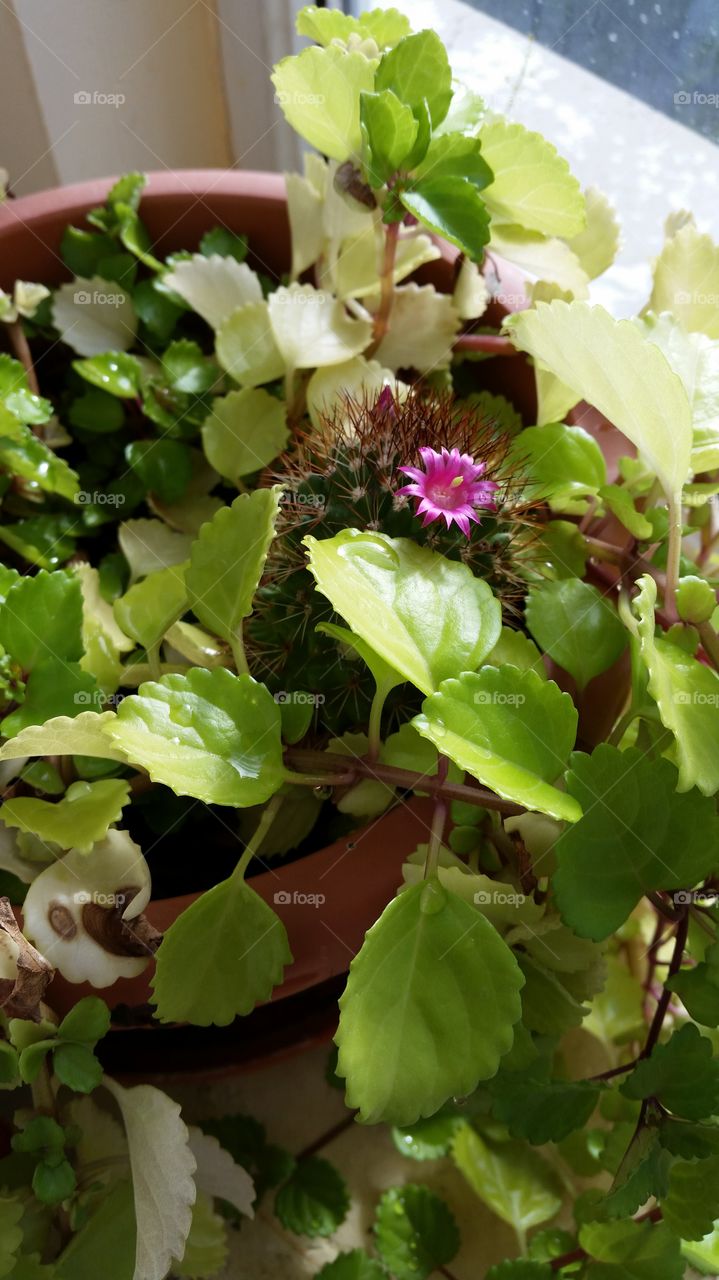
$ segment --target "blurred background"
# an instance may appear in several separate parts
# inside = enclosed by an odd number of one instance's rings
[[[285,124],[268,80],[272,63],[299,47],[293,21],[301,0],[62,0],[0,0],[0,165],[8,170],[14,194],[130,170],[223,167],[293,169],[301,163],[300,145]],[[624,227],[624,250],[607,278],[598,287],[596,298],[621,314],[635,310],[646,297],[647,258],[660,247],[663,220],[670,208],[691,207],[703,229],[712,231],[719,194],[719,5],[713,0],[474,0],[395,0],[417,27],[434,25],[448,46],[456,73],[484,95],[490,108],[507,113],[553,140],[583,183],[600,186],[616,204]],[[371,5],[365,0],[328,0],[328,6],[356,13]]]

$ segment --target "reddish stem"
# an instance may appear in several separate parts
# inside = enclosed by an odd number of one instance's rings
[[[475,352],[495,356],[512,356],[518,354],[510,338],[498,334],[468,333],[458,336],[453,345],[453,351],[458,352]]]

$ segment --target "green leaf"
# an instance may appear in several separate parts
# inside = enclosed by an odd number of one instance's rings
[[[228,1256],[227,1226],[222,1216],[214,1210],[212,1201],[200,1190],[192,1207],[192,1221],[181,1261],[174,1260],[172,1266],[172,1274],[188,1280],[197,1280],[218,1274],[225,1266]]]
[[[216,255],[233,257],[237,262],[243,262],[247,256],[248,248],[248,242],[247,237],[233,233],[226,227],[219,225],[204,234],[200,241],[200,252],[206,256]]]
[[[452,1152],[455,1163],[479,1198],[497,1215],[522,1235],[530,1228],[554,1217],[562,1203],[561,1185],[555,1172],[538,1153],[521,1143],[515,1142],[491,1144],[466,1123],[455,1135]]]
[[[600,448],[592,436],[581,428],[560,423],[555,423],[539,427],[528,427],[517,436],[512,445],[512,457],[526,467],[527,477],[525,487],[529,497],[548,501],[553,510],[579,515],[587,508],[586,498],[597,496],[601,487],[606,484],[606,466]]]
[[[157,955],[156,970],[152,985],[158,1018],[163,1022],[188,1021],[198,1026],[227,1025],[237,1016],[249,1013],[255,1005],[269,999],[274,986],[281,982],[284,968],[293,961],[284,925],[275,913],[243,879],[235,875],[221,882],[195,900],[166,931]]]
[[[41,1160],[36,1166],[32,1181],[32,1189],[37,1199],[43,1204],[52,1206],[60,1204],[71,1197],[76,1188],[76,1175],[69,1161],[65,1159],[54,1161]]]
[[[178,501],[184,496],[192,474],[192,456],[187,446],[180,441],[169,439],[135,441],[125,447],[125,456],[128,464],[141,481],[146,490],[156,495],[164,504]]]
[[[130,1184],[124,1178],[113,1186],[99,1204],[94,1206],[90,1217],[68,1244],[55,1264],[55,1280],[97,1280],[98,1258],[103,1258],[103,1280],[130,1280],[134,1270],[136,1242],[136,1225]]]
[[[675,1161],[669,1175],[669,1190],[661,1205],[663,1218],[670,1230],[685,1240],[700,1240],[712,1231],[719,1212],[719,1154],[700,1161]]]
[[[402,679],[391,665],[386,663],[383,658],[379,657],[366,642],[347,628],[331,623],[319,623],[316,629],[319,633],[328,635],[335,639],[341,644],[356,652],[369,669],[378,688],[390,692],[393,688],[402,683]],[[410,729],[409,725],[404,724],[400,731]],[[402,767],[414,767],[414,765],[406,765]],[[388,758],[384,763],[390,763]]]
[[[312,47],[304,49],[300,54],[282,59],[275,67],[271,77],[276,92],[275,97],[291,127],[320,152],[341,163],[360,151],[361,143],[359,104],[362,91],[371,92],[375,86],[374,63],[359,52],[348,52],[335,44],[326,48]],[[394,84],[377,84],[378,88],[394,88]]]
[[[400,197],[402,204],[424,225],[468,254],[473,261],[482,262],[484,247],[489,242],[489,214],[475,184],[460,176],[445,176],[428,178],[415,182],[412,187],[403,191]]]
[[[676,770],[666,759],[648,759],[638,748],[623,752],[603,743],[590,755],[574,753],[567,777],[567,789],[585,812],[577,825],[564,831],[554,846],[558,867],[551,881],[562,918],[581,936],[601,940],[620,928],[644,893],[659,890],[677,890],[697,883],[715,869],[719,823],[712,802],[696,794],[676,794]]]
[[[351,1251],[339,1254],[332,1262],[326,1264],[317,1275],[319,1280],[386,1280],[386,1273],[383,1267],[371,1258],[361,1249],[355,1249]],[[317,12],[336,15],[338,11],[322,10]]]
[[[547,1264],[525,1259],[518,1259],[513,1261],[505,1261],[490,1268],[486,1275],[486,1280],[553,1280],[553,1271]]]
[[[139,394],[141,377],[141,366],[136,357],[120,351],[109,351],[87,359],[74,361],[72,366],[78,374],[93,385],[110,394],[121,399],[133,399]]]
[[[702,333],[687,333],[671,315],[666,313],[657,316],[650,313],[637,322],[645,336],[658,346],[683,383],[691,406],[693,425],[692,465],[695,473],[713,470],[719,463],[719,342],[710,340]]]
[[[668,1182],[668,1171],[672,1161],[670,1154],[662,1147],[656,1127],[645,1127],[637,1130],[619,1165],[610,1191],[593,1207],[592,1216],[602,1220],[630,1217],[653,1196],[662,1196],[666,1193]],[[612,1136],[619,1134],[622,1125],[618,1125]]]
[[[82,711],[74,718],[62,716],[49,719],[40,725],[28,727],[0,748],[0,760],[10,760],[33,756],[69,755],[77,754],[124,762],[127,758],[120,749],[112,745],[104,730],[108,724],[115,724],[115,714],[109,711],[101,713]]]
[[[19,1063],[20,1074],[23,1082],[32,1084],[37,1078],[46,1060],[48,1054],[55,1046],[55,1041],[48,1039],[29,1044],[20,1052]]]
[[[262,803],[277,791],[283,780],[279,709],[266,688],[247,675],[236,676],[224,668],[209,669],[191,668],[187,675],[169,675],[141,686],[138,694],[124,699],[106,729],[114,746],[120,747],[132,761],[146,769],[153,780],[169,786],[179,795],[190,795],[209,803],[244,806]]]
[[[73,662],[82,656],[82,596],[79,579],[64,571],[52,573],[41,571],[33,577],[22,577],[11,586],[0,610],[0,643],[26,671],[32,670],[39,662],[52,656],[64,661]]]
[[[370,184],[374,187],[381,187],[399,168],[412,149],[418,134],[418,125],[410,106],[403,104],[389,88],[379,93],[362,92],[360,96],[360,119],[367,152],[366,166]]]
[[[515,343],[606,416],[635,446],[660,481],[666,494],[673,499],[689,477],[692,439],[691,412],[685,389],[658,348],[642,336],[631,320],[614,320],[603,308],[582,302],[567,303],[557,300],[514,315],[508,322]]]
[[[90,996],[80,999],[62,1020],[57,1031],[58,1037],[65,1042],[72,1043],[94,1044],[106,1035],[110,1027],[110,1015],[108,1007],[102,999]]]
[[[285,408],[282,402],[264,390],[248,387],[214,400],[211,412],[202,426],[203,447],[210,465],[223,476],[236,484],[240,478],[264,468],[284,450],[289,438]]]
[[[267,1142],[265,1129],[254,1117],[240,1114],[235,1114],[221,1118],[203,1121],[202,1130],[215,1137],[230,1154],[235,1162],[249,1173],[254,1184],[257,1204],[259,1203],[266,1190],[278,1185],[289,1177],[294,1166],[294,1160],[290,1153]]]
[[[62,799],[52,802],[32,797],[13,797],[0,807],[0,817],[6,826],[33,833],[44,842],[53,842],[64,848],[74,847],[89,853],[93,844],[103,838],[109,826],[119,821],[124,805],[128,803],[130,787],[127,781],[110,779],[93,782],[76,781],[69,786]]]
[[[498,668],[485,666],[479,673],[464,672],[460,678],[443,681],[439,692],[424,700],[422,712],[411,721],[421,734],[435,743],[437,749],[502,796],[532,809],[573,822],[582,815],[578,802],[551,785],[564,768],[576,735],[577,713],[569,695],[561,692],[553,681],[544,681],[532,671],[521,672],[513,666]]]
[[[371,1123],[381,1119],[405,1126],[432,1114],[451,1096],[471,1093],[479,1081],[493,1075],[501,1057],[511,1047],[514,1025],[520,1016],[521,975],[513,954],[481,913],[434,881],[414,885],[391,902],[367,935],[361,950],[352,962],[346,989],[340,1001],[341,1017],[336,1039],[339,1050],[337,1074],[346,1077],[348,1105],[359,1108],[361,1121]],[[377,979],[389,963],[392,980]]]
[[[599,1086],[583,1081],[544,1080],[534,1077],[531,1072],[500,1072],[491,1085],[493,1100],[493,1113],[496,1119],[505,1124],[513,1137],[525,1139],[534,1145],[560,1141],[576,1129],[584,1127],[593,1112],[600,1094]]]
[[[494,173],[494,180],[486,191],[487,204],[493,219],[501,223],[517,224],[526,229],[557,237],[572,237],[581,233],[585,225],[585,203],[579,184],[570,171],[569,166],[547,139],[515,122],[495,117],[482,126],[479,134],[484,158]]]
[[[309,552],[309,568],[322,592],[351,627],[382,659],[425,693],[431,693],[446,675],[478,665],[498,640],[501,624],[501,609],[485,581],[475,578],[467,567],[410,541],[347,528],[333,538],[321,541],[307,536],[303,541]]]
[[[114,253],[115,243],[109,235],[89,231],[68,225],[64,230],[60,246],[60,253],[63,260],[73,274],[88,279],[97,273],[100,260]]]
[[[213,633],[232,643],[241,635],[242,622],[252,611],[252,601],[260,579],[269,547],[275,533],[275,524],[279,508],[280,488],[276,487],[238,496],[230,507],[222,507],[209,522],[203,525],[193,545],[186,580],[191,606],[201,623]]]
[[[435,1269],[446,1265],[455,1257],[460,1245],[460,1237],[454,1217],[445,1203],[427,1187],[408,1184],[402,1187],[391,1188],[384,1193],[377,1208],[374,1228],[377,1248],[383,1263],[397,1280],[426,1280]]]
[[[642,540],[652,539],[653,527],[651,523],[636,507],[629,492],[625,487],[615,484],[603,485],[599,492],[599,496],[607,508],[624,526],[636,538]]]
[[[0,466],[10,473],[30,481],[44,491],[72,500],[78,492],[79,484],[77,475],[60,457],[26,426],[13,416],[0,403]]]
[[[464,178],[470,182],[479,190],[484,189],[493,179],[492,171],[482,155],[480,139],[455,132],[444,132],[430,141],[426,154],[415,170],[415,178],[423,181],[427,179],[437,179],[451,176]]]
[[[122,596],[113,602],[114,619],[122,631],[145,649],[152,649],[190,605],[184,565],[174,565],[150,574],[140,582],[136,583]]]
[[[437,34],[429,29],[418,33],[404,36],[393,49],[384,54],[377,69],[374,87],[379,92],[389,89],[404,103],[414,109],[420,109],[426,102],[433,128],[440,124],[447,114],[452,96],[452,74],[445,47]]]
[[[608,1224],[590,1222],[581,1227],[579,1235],[580,1244],[587,1252],[592,1260],[587,1271],[587,1280],[682,1280],[684,1273],[684,1263],[681,1257],[679,1240],[661,1223],[624,1221]]]
[[[210,390],[221,376],[218,367],[206,357],[196,342],[183,339],[174,342],[167,347],[162,357],[162,368],[170,383],[176,390],[193,395],[200,395]]]
[[[100,435],[117,431],[123,426],[124,414],[122,406],[118,399],[95,387],[92,387],[80,397],[73,401],[68,412],[68,418],[71,424],[85,431]]]
[[[511,665],[523,670],[533,670],[541,679],[546,681],[548,677],[540,652],[532,640],[522,632],[503,626],[498,641],[485,659],[487,665],[498,667]]]
[[[345,1220],[350,1204],[348,1192],[344,1180],[332,1164],[320,1157],[309,1157],[299,1162],[288,1180],[277,1193],[275,1199],[275,1213],[284,1227],[296,1234],[312,1237],[331,1235]]]
[[[103,1068],[93,1052],[86,1044],[62,1043],[53,1052],[53,1065],[55,1074],[60,1081],[77,1093],[89,1093],[101,1084],[103,1077]]]
[[[417,1161],[433,1160],[448,1154],[455,1131],[463,1122],[462,1117],[451,1103],[445,1108],[441,1109],[433,1116],[418,1121],[413,1125],[402,1127],[393,1127],[392,1136],[395,1146],[404,1156]]]
[[[668,1110],[679,1117],[690,1120],[700,1120],[716,1114],[719,1109],[719,1060],[713,1057],[712,1042],[701,1034],[693,1024],[689,1023],[675,1031],[668,1042],[655,1047],[649,1058],[640,1061],[620,1087],[621,1094],[631,1099],[654,1097]]]
[[[676,594],[676,603],[679,616],[683,621],[698,625],[710,620],[716,608],[716,592],[706,580],[695,575],[687,575],[680,578]]]
[[[574,997],[561,980],[563,975],[554,972],[528,955],[521,955],[520,966],[525,979],[525,984],[522,991],[522,1023],[531,1031],[537,1032],[541,1035],[560,1036],[572,1028],[580,1025],[588,1010]]]
[[[682,970],[668,979],[665,985],[679,996],[691,1018],[703,1025],[713,1027],[719,1026],[719,943],[714,943],[707,950],[703,961],[691,969]]]
[[[719,703],[719,678],[714,671],[662,636],[655,636],[654,611],[656,600],[656,584],[651,576],[645,575],[639,580],[640,590],[631,604],[639,617],[638,629],[640,654],[649,674],[648,689],[657,706],[661,722],[674,734],[676,758],[679,770],[678,788],[684,792],[695,785],[704,795],[713,795],[719,788],[719,741],[716,734],[716,710]]]
[[[133,290],[133,302],[136,313],[142,322],[161,344],[169,340],[184,310],[157,287],[156,279],[147,279],[141,281]]]
[[[30,725],[42,725],[46,720],[62,716],[72,716],[84,707],[100,700],[100,696],[95,679],[82,671],[78,663],[70,663],[54,657],[47,657],[38,662],[29,675],[22,704],[2,721],[0,728],[3,734],[10,737]]]
[[[613,665],[627,646],[627,634],[614,608],[597,588],[575,577],[542,583],[530,589],[526,605],[527,626],[534,639],[550,657],[573,676],[582,691],[590,680]]]
[[[10,1044],[3,1040],[0,1043],[0,1087],[17,1084],[19,1077],[19,1062],[17,1050]]]

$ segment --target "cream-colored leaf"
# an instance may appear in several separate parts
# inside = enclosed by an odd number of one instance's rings
[[[268,302],[270,319],[276,343],[286,365],[291,369],[313,368],[341,363],[361,353],[370,341],[372,326],[370,320],[354,319],[347,315],[341,302],[329,292],[294,283],[288,287],[280,287],[271,296]]]
[[[334,271],[334,288],[340,298],[364,298],[379,293],[379,270],[381,253],[374,228],[371,226],[360,234],[343,241]],[[395,285],[423,265],[440,257],[440,250],[428,235],[412,233],[398,239],[393,276]]]
[[[307,178],[295,173],[285,173],[285,180],[292,249],[291,275],[293,280],[320,258],[323,246],[323,229],[322,218],[323,200],[321,195]]]
[[[578,259],[581,267],[590,279],[596,278],[611,266],[619,249],[620,239],[620,227],[616,212],[606,196],[598,188],[590,187],[584,192],[587,222],[586,226],[580,233],[569,240],[569,246]]]
[[[223,476],[236,484],[240,478],[264,468],[284,450],[289,438],[285,404],[263,389],[247,387],[214,399],[211,410],[202,427],[202,439],[208,462]]]
[[[460,318],[449,295],[439,293],[430,285],[421,286],[413,282],[396,289],[393,302],[389,330],[382,340],[376,354],[376,360],[391,369],[414,368],[423,373],[448,367],[451,360],[453,343],[460,326]]]
[[[456,310],[461,319],[466,320],[478,319],[486,309],[491,296],[483,275],[476,263],[465,257],[462,261],[453,292],[453,302]]]
[[[518,266],[538,280],[544,281],[577,298],[587,298],[589,280],[577,256],[564,240],[547,237],[537,232],[525,231],[521,227],[505,225],[496,226],[492,223],[490,250]]]
[[[481,193],[494,222],[504,222],[549,235],[567,237],[579,234],[585,225],[584,199],[579,184],[570,171],[568,164],[551,143],[540,134],[526,129],[522,125],[497,117],[484,124],[479,131],[482,147],[482,154],[494,173],[494,181]]]
[[[80,754],[127,762],[127,757],[122,750],[111,744],[109,737],[103,731],[103,726],[114,720],[115,713],[108,711],[100,713],[87,710],[74,717],[62,716],[51,718],[42,725],[32,725],[23,729],[0,748],[0,760],[9,760],[32,756]]]
[[[342,421],[346,398],[350,398],[361,402],[380,392],[384,386],[391,386],[394,392],[405,388],[405,384],[397,382],[391,370],[383,367],[377,360],[367,360],[362,356],[358,356],[342,364],[319,369],[312,374],[307,386],[307,407],[310,418],[315,427],[319,426],[324,417]]]
[[[653,288],[647,308],[657,313],[670,311],[685,330],[692,332],[699,331],[714,339],[719,338],[719,247],[708,235],[700,233],[692,223],[686,223],[678,228],[666,241],[654,265]]]
[[[130,296],[119,284],[96,277],[88,279],[78,277],[71,282],[61,285],[54,294],[52,306],[52,321],[62,340],[81,356],[89,357],[110,351],[126,351],[134,344],[137,327],[137,319]]]
[[[274,336],[270,319],[268,303],[264,300],[248,303],[234,310],[217,331],[216,342],[216,355],[221,367],[243,386],[254,387],[278,378],[285,372],[285,362]]]
[[[665,313],[660,316],[649,314],[637,322],[641,332],[661,350],[683,383],[691,406],[693,429],[692,467],[695,474],[713,470],[719,466],[719,342],[710,340],[704,333],[687,333],[673,316]]]
[[[516,344],[551,370],[560,380],[604,414],[635,446],[659,479],[668,497],[676,498],[689,476],[692,439],[691,409],[683,384],[659,349],[642,336],[632,320],[614,320],[602,307],[556,301],[513,316],[506,322]]]
[[[238,262],[235,258],[216,254],[209,256],[197,253],[192,258],[178,262],[164,278],[163,283],[177,294],[215,330],[239,307],[262,301],[262,290],[258,276],[247,264]]]
[[[164,1280],[173,1258],[182,1257],[190,1228],[196,1188],[193,1176],[197,1164],[189,1145],[188,1129],[181,1117],[181,1107],[161,1091],[146,1083],[128,1089],[106,1076],[103,1083],[115,1100],[120,1110],[128,1142],[137,1228],[136,1260],[133,1280]]]
[[[160,519],[139,518],[122,522],[118,529],[119,546],[130,566],[130,583],[149,574],[184,562],[188,558],[192,539],[187,534],[179,533],[171,529]]]
[[[254,1182],[247,1171],[234,1161],[230,1154],[215,1137],[204,1133],[201,1129],[191,1126],[189,1130],[189,1145],[196,1162],[195,1181],[198,1189],[209,1196],[226,1200],[245,1216],[254,1217],[253,1205],[255,1194]]]

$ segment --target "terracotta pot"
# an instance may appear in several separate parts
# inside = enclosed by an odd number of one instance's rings
[[[352,836],[312,855],[252,878],[252,886],[277,910],[287,928],[294,959],[283,984],[274,992],[273,1002],[289,1001],[344,974],[366,931],[396,891],[405,857],[428,835],[428,801],[402,805]],[[218,223],[249,238],[251,264],[277,278],[289,262],[289,230],[283,177],[266,173],[201,170],[150,174],[140,209],[157,254],[196,248],[202,235]],[[16,278],[55,284],[71,277],[58,254],[62,235],[67,224],[82,225],[89,209],[104,202],[113,178],[82,183],[5,202],[0,208],[0,287],[11,289]],[[530,424],[536,417],[534,378],[522,355],[483,360],[482,385],[507,397]],[[114,1009],[143,1005],[149,998],[149,973],[134,981],[121,981],[101,993]],[[442,245],[442,258],[422,269],[417,278],[445,291],[452,290],[456,250]],[[153,901],[147,913],[158,929],[166,928],[193,899],[193,895]],[[61,1013],[93,988],[68,984],[58,976],[52,987],[52,1002]],[[501,261],[497,268],[503,293],[512,294],[513,306],[524,291],[521,273]],[[482,321],[497,327],[508,310],[495,300]],[[318,893],[326,898],[320,909],[311,903]],[[241,1025],[249,1031],[249,1019]]]

